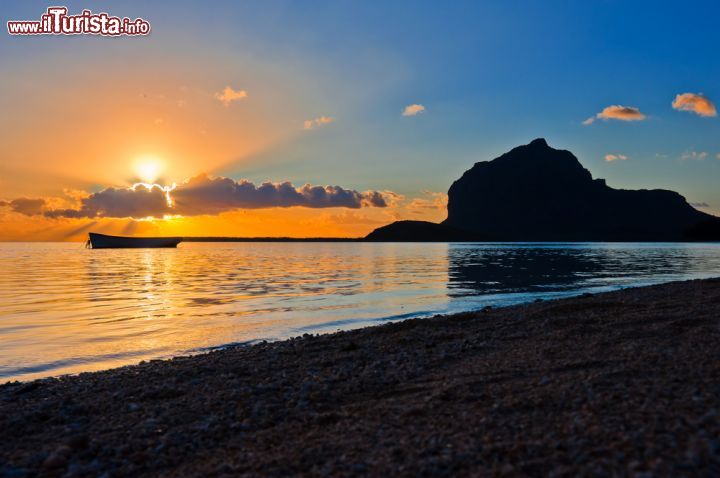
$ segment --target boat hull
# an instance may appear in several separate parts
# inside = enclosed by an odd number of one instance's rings
[[[175,248],[183,239],[179,237],[131,237],[113,236],[95,233],[89,233],[89,238],[88,245],[93,249],[118,248]]]

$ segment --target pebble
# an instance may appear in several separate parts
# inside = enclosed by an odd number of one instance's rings
[[[717,401],[720,281],[693,281],[506,308],[492,308],[451,318],[417,319],[333,335],[308,335],[288,341],[219,350],[207,354],[55,380],[0,386],[0,428],[6,435],[0,442],[0,476],[157,476],[245,475],[250,476],[326,475],[431,476],[543,475],[548,476],[631,475],[671,476],[679,474],[714,476],[720,468],[720,424]]]
[[[64,446],[57,449],[48,456],[43,463],[43,467],[47,469],[51,469],[62,468],[66,467],[68,463],[68,457],[71,452],[71,448]]]

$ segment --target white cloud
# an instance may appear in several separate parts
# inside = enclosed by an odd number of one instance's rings
[[[419,104],[412,104],[405,107],[402,113],[403,116],[414,116],[425,111],[426,109],[423,105]]]
[[[309,130],[332,123],[336,121],[333,117],[322,116],[317,118],[304,121],[304,129]]]
[[[619,154],[609,154],[605,155],[605,160],[609,162],[618,161],[624,161],[628,159],[629,158],[625,155]]]
[[[681,159],[684,160],[703,160],[707,158],[708,156],[708,152],[686,151],[681,155]]]
[[[221,93],[216,93],[215,98],[222,102],[225,107],[228,107],[232,102],[236,101],[241,100],[247,97],[248,95],[246,90],[234,90],[231,86],[226,86]]]

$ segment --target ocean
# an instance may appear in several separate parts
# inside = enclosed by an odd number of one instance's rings
[[[0,381],[21,380],[106,369],[147,360],[197,353],[232,344],[249,344],[263,340],[277,340],[307,333],[324,333],[405,319],[577,295],[678,280],[720,276],[720,244],[652,243],[425,243],[183,243],[176,249],[87,250],[77,243],[0,243]]]

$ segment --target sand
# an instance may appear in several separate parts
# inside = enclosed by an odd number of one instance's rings
[[[341,476],[624,475],[647,476],[719,476],[720,464],[720,280],[683,282],[422,320],[412,320],[354,331],[256,345],[76,376],[0,385],[0,476]]]

